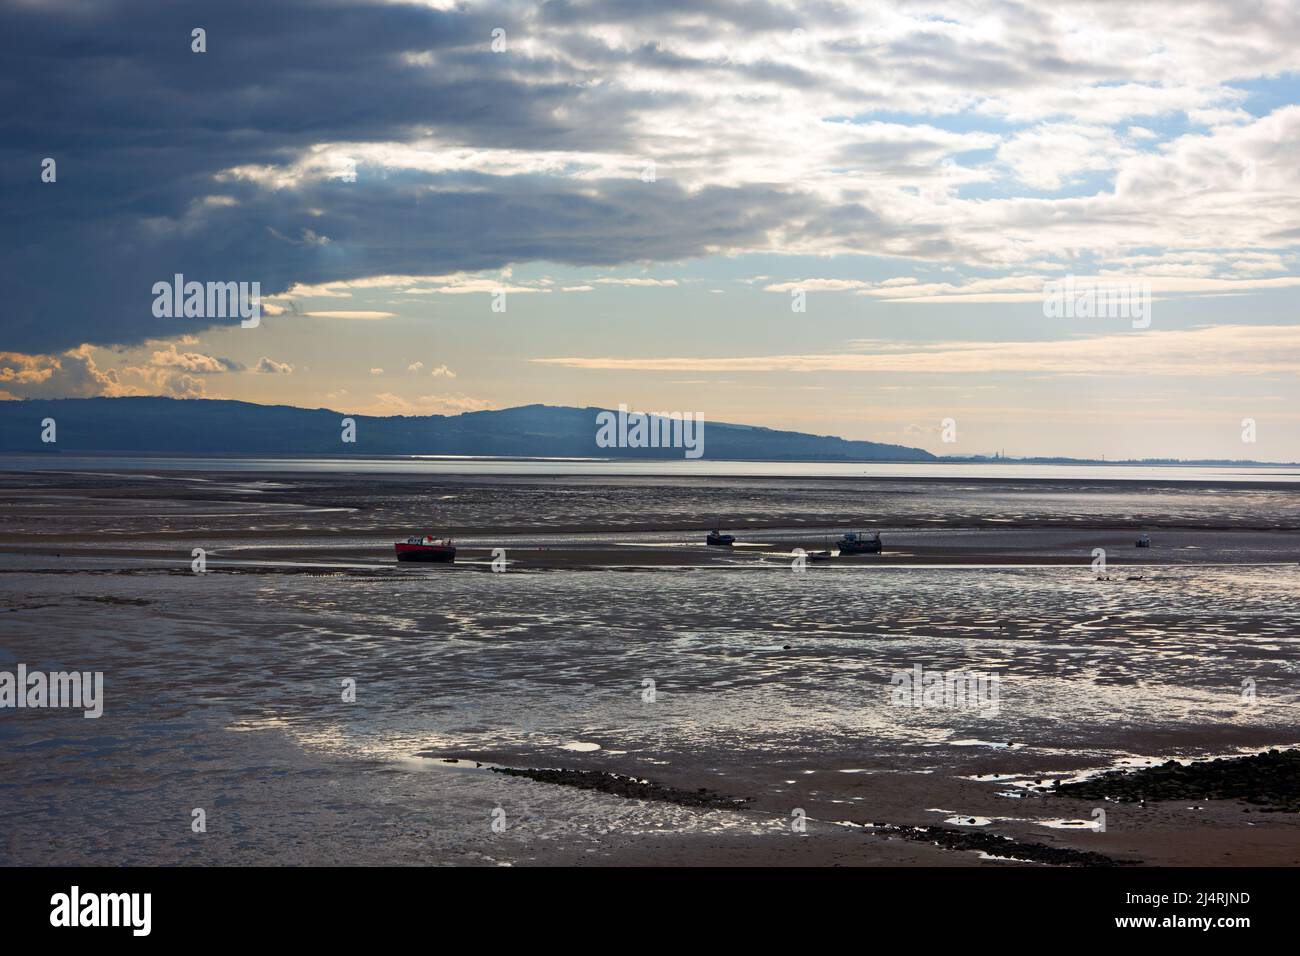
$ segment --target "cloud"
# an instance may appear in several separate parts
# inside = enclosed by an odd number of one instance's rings
[[[363,407],[354,409],[356,412],[373,415],[408,415],[457,414],[468,411],[486,410],[494,407],[492,402],[460,394],[441,394],[425,395],[410,399],[390,392],[375,394],[373,402]]]
[[[35,355],[0,351],[0,390],[9,399],[77,397],[87,397],[130,394],[114,370],[101,371],[92,357],[90,347],[84,346],[55,355]]]
[[[1104,376],[1196,376],[1300,374],[1300,326],[1217,326],[1197,330],[1149,330],[1054,341],[951,342],[910,348],[897,344],[883,350],[874,342],[861,342],[862,352],[726,357],[602,358],[564,357],[533,359],[537,363],[578,369],[663,372],[823,372],[939,374],[1044,373]]]
[[[902,435],[913,437],[923,437],[936,434],[942,431],[942,426],[933,424],[929,425],[921,425],[913,423],[908,423],[902,430]]]
[[[637,277],[602,277],[591,280],[596,284],[638,287],[675,287],[679,283],[674,279],[668,279],[664,280],[651,278]]]
[[[1285,263],[1279,256],[1256,253],[1235,253],[1230,252],[1196,255],[1131,256],[1114,260],[1108,268],[1072,277],[1081,287],[1092,282],[1100,286],[1125,280],[1142,281],[1155,295],[1246,294],[1300,286],[1300,276],[1260,276],[1254,274],[1285,269]],[[850,292],[900,303],[929,304],[1030,303],[1043,301],[1045,284],[1067,278],[1062,275],[1030,274],[952,282],[919,282],[913,277],[901,277],[880,281],[829,279],[805,279],[767,284],[762,291],[781,293],[797,290],[813,292]],[[1233,271],[1242,276],[1214,276],[1215,271]]]
[[[215,357],[195,352],[179,352],[174,344],[169,343],[167,348],[152,353],[152,366],[176,368],[192,374],[219,374],[224,372],[239,371],[244,367],[233,359]]]
[[[1300,71],[1300,26],[1285,3],[1254,4],[1248,13],[1206,0],[1032,8],[1014,1],[857,4],[557,2],[483,9],[466,4],[280,1],[273,16],[261,2],[106,0],[95,4],[6,4],[0,8],[0,37],[22,37],[22,55],[0,58],[0,81],[15,107],[6,123],[0,263],[6,291],[5,346],[29,354],[59,354],[83,344],[136,344],[238,320],[152,318],[150,286],[179,272],[201,281],[259,281],[266,296],[385,275],[423,275],[432,261],[449,274],[477,275],[531,261],[607,269],[753,252],[811,255],[863,254],[1025,272],[1028,263],[1223,248],[1280,253],[1300,241],[1300,108],[1291,103],[1255,117],[1249,85]],[[488,292],[486,278],[409,289],[413,295]],[[39,184],[30,156],[58,159],[58,182]],[[193,55],[184,39],[197,21],[209,30],[210,52]],[[487,38],[506,21],[511,49],[492,54]],[[544,291],[540,283],[494,281],[511,292]],[[315,317],[384,318],[392,313],[318,312]]]
[[[1018,181],[1037,190],[1056,190],[1089,172],[1114,170],[1125,158],[1137,155],[1137,149],[1124,143],[1118,133],[1106,126],[1071,123],[1045,123],[1014,134],[1000,145],[997,152],[998,159],[1010,166]]]
[[[259,373],[270,374],[292,374],[294,370],[293,366],[287,363],[282,363],[264,356],[259,359],[255,367],[255,371]]]
[[[865,290],[875,288],[876,283],[859,280],[850,280],[823,278],[815,278],[768,284],[763,291],[772,292],[805,291],[810,292],[831,292]]]
[[[442,275],[379,275],[349,280],[337,280],[317,285],[294,284],[281,298],[350,298],[355,290],[401,289],[402,294],[416,296],[442,294],[451,295],[509,293],[548,293],[549,279],[538,280],[536,284],[509,282],[509,270],[501,270],[502,274],[497,276],[481,273],[457,273]]]
[[[168,396],[176,398],[203,398],[208,397],[206,382],[200,378],[182,373],[160,376],[147,376],[153,383],[149,393]]]

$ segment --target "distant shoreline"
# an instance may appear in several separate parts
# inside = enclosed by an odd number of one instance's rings
[[[998,460],[940,460],[919,462],[758,460],[754,459],[652,459],[502,456],[410,456],[406,455],[310,456],[139,454],[74,453],[46,454],[0,453],[0,472],[19,473],[92,471],[101,472],[179,474],[190,472],[270,475],[352,473],[376,476],[511,477],[593,479],[633,478],[654,479],[742,479],[999,482],[1096,483],[1191,486],[1241,485],[1272,486],[1282,489],[1300,486],[1300,465],[1261,463],[1069,463]]]
[[[379,460],[402,461],[517,461],[524,462],[625,463],[674,462],[679,458],[496,455],[418,454],[317,455],[309,454],[275,455],[260,453],[200,453],[157,451],[117,451],[89,450],[81,451],[2,449],[0,459],[50,456],[55,460],[66,455],[94,458],[112,458],[218,460],[313,460],[320,461]],[[942,456],[922,461],[909,459],[773,458],[705,458],[701,462],[828,465],[1013,465],[1056,465],[1142,467],[1300,468],[1300,462],[1218,459],[1092,459],[1061,457],[1026,457]]]
[[[58,461],[68,454],[89,457],[274,459],[312,461],[352,460],[624,463],[639,467],[646,463],[691,461],[706,468],[723,462],[841,467],[923,464],[964,467],[1053,466],[1137,468],[1197,467],[1300,468],[1300,462],[1273,462],[1245,459],[1168,457],[1169,446],[1151,448],[1167,454],[1142,458],[1099,459],[1037,454],[1011,458],[997,453],[937,454],[920,447],[708,420],[707,437],[689,450],[674,441],[618,440],[612,444],[600,440],[599,416],[614,414],[606,408],[534,405],[447,415],[379,416],[286,406],[268,406],[232,400],[125,397],[0,402],[0,461],[26,455]],[[1246,445],[1235,443],[1198,450],[1245,451]],[[972,446],[945,444],[944,453]]]

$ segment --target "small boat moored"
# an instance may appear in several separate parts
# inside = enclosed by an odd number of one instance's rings
[[[450,563],[455,561],[456,549],[450,538],[437,539],[430,535],[408,537],[405,542],[395,542],[394,547],[398,562],[416,561],[421,562],[435,562]]]
[[[849,532],[844,534],[836,544],[841,555],[865,554],[878,554],[882,552],[882,545],[878,531],[866,535],[856,532]]]
[[[707,534],[706,543],[710,546],[730,546],[734,544],[735,538],[733,535],[720,533],[717,529]]]

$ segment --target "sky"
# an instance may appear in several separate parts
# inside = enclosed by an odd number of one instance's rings
[[[1300,5],[1286,2],[739,2],[735,0],[491,3],[265,0],[0,0],[0,203],[0,399],[158,395],[330,408],[353,414],[447,414],[536,403],[694,413],[725,421],[911,445],[937,453],[1300,460]],[[187,281],[260,283],[262,318],[254,328],[217,316],[156,316],[154,286],[180,273]],[[1069,277],[1149,293],[1147,319],[1061,314],[1046,307],[1045,290]]]

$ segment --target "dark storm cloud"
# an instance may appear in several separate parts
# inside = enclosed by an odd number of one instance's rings
[[[508,10],[440,12],[417,6],[367,3],[237,0],[217,4],[122,2],[0,5],[0,88],[3,92],[5,135],[0,151],[0,198],[8,212],[0,237],[5,300],[0,349],[49,352],[83,343],[122,344],[199,329],[201,320],[156,319],[151,286],[177,273],[199,281],[259,281],[266,296],[293,284],[386,273],[473,270],[538,258],[574,264],[612,264],[646,258],[676,259],[752,241],[778,225],[789,200],[771,189],[717,189],[688,194],[664,180],[569,184],[557,178],[387,175],[353,182],[315,181],[277,191],[214,178],[234,166],[287,164],[315,143],[404,141],[429,133],[482,148],[597,150],[625,147],[627,122],[640,109],[672,99],[593,83],[580,67],[545,58],[504,57],[489,50],[493,27],[519,35]],[[191,53],[190,31],[197,26],[207,31],[207,53]],[[57,183],[40,182],[42,158],[57,160]],[[434,54],[437,68],[419,68],[402,54]],[[201,199],[214,194],[235,199],[237,206],[204,206]]]
[[[653,23],[657,32],[662,34],[676,30],[699,29],[699,24],[706,19],[711,24],[727,24],[743,28],[747,31],[787,31],[798,27],[810,17],[818,18],[834,14],[841,9],[838,5],[815,2],[804,3],[798,10],[757,0],[549,0],[540,7],[540,21],[554,25],[577,25],[615,23],[626,24]]]
[[[446,275],[536,261],[605,266],[752,250],[824,255],[846,252],[993,265],[1075,257],[1081,236],[1103,237],[1110,252],[1133,240],[1117,222],[1164,223],[1168,207],[1199,228],[1139,229],[1143,248],[1221,240],[1240,248],[1285,242],[1295,111],[1281,109],[1252,126],[1224,124],[1175,150],[1159,131],[1136,135],[1123,130],[1135,117],[1182,111],[1220,119],[1246,94],[1225,83],[1294,73],[1293,28],[1242,27],[1213,4],[1172,3],[1141,21],[1121,5],[1099,4],[1081,24],[1023,3],[888,5],[711,0],[561,0],[462,5],[450,11],[378,0],[0,0],[0,295],[0,351],[51,352],[85,343],[125,345],[200,329],[207,320],[154,318],[152,285],[180,273],[191,281],[260,282],[262,292],[384,274]],[[1114,174],[1114,194],[1049,200],[1012,191],[1034,181],[1063,182],[1101,168]],[[1099,162],[1077,155],[1070,120],[1117,130]],[[1010,199],[956,195],[967,182],[994,182]],[[931,129],[922,118],[963,112],[971,128]],[[1132,56],[1144,35],[1158,35],[1168,56]],[[58,182],[41,183],[43,158],[58,160]],[[207,53],[190,52],[194,27],[207,30]],[[506,30],[509,53],[492,52],[494,29]],[[358,164],[355,182],[339,178],[351,153]],[[1248,171],[1254,206],[1237,200]],[[889,123],[851,122],[882,110]],[[639,180],[652,160],[658,181]]]

